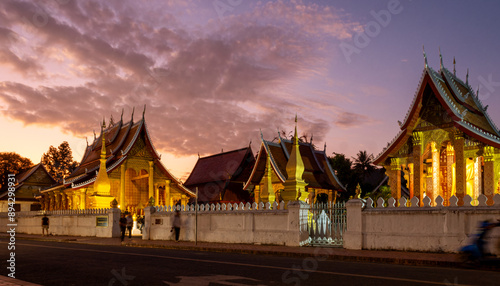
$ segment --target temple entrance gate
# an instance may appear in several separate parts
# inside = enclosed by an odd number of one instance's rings
[[[309,233],[308,244],[314,246],[320,246],[343,247],[343,236],[347,228],[346,211],[345,202],[331,203],[333,202],[327,202],[325,203],[317,203],[310,206],[308,214],[307,227]]]

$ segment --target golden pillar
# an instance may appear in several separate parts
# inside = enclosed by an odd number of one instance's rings
[[[154,179],[153,175],[154,171],[154,163],[155,162],[151,161],[149,163],[149,169],[148,186],[149,190],[148,195],[148,199],[152,197],[154,197]],[[156,202],[155,203],[156,205]]]
[[[54,210],[60,210],[61,204],[61,197],[59,193],[60,192],[54,192],[55,205]]]
[[[169,180],[165,180],[165,205],[169,206],[170,204],[171,206],[170,189],[170,185],[171,181]]]
[[[122,211],[125,210],[126,205],[125,194],[125,176],[126,166],[124,162],[120,167],[120,195],[119,202],[120,208]]]
[[[423,180],[425,179],[423,175],[424,168],[423,161],[423,152],[422,148],[423,134],[422,132],[412,132],[413,156],[413,169],[414,173],[413,180],[413,185],[414,195],[418,197],[420,206],[423,206],[423,192],[424,194]]]
[[[412,163],[410,164],[408,164],[409,182],[408,183],[409,187],[410,199],[413,198],[414,194],[414,164]]]
[[[495,183],[495,176],[494,169],[495,171],[494,151],[494,147],[490,146],[485,146],[484,149],[484,193],[488,199],[487,204],[492,206],[493,202],[493,197],[495,193],[496,184]]]
[[[440,153],[439,147],[438,145],[437,147],[435,142],[431,142],[432,160],[432,194],[428,194],[428,195],[431,199],[432,206],[433,205],[434,205],[436,197],[440,194]]]
[[[263,182],[263,186],[260,194],[262,202],[266,203],[267,202],[273,203],[272,199],[274,199],[274,192],[272,184],[272,173],[270,160],[270,156],[271,155],[267,154],[266,161],[266,168],[264,173]]]
[[[80,189],[80,209],[86,209],[86,189],[82,189],[81,191]]]
[[[261,202],[260,193],[260,185],[256,185],[254,188],[254,199],[255,203],[259,204]]]
[[[453,170],[454,158],[455,154],[453,146],[449,142],[446,149],[447,160],[446,158],[447,168],[447,179],[446,177],[447,183],[446,182],[447,187],[447,191],[444,195],[444,205],[447,206],[449,205],[449,200],[453,191],[454,187],[454,183],[453,178],[454,177]]]
[[[181,197],[181,204],[185,206],[185,204],[186,206],[188,202],[188,198],[187,195],[182,194]]]
[[[474,158],[474,180],[473,195],[473,199],[477,201],[478,196],[482,193],[482,162],[481,157],[478,157]]]
[[[465,145],[465,140],[461,132],[456,132],[455,135],[454,148],[455,152],[456,172],[456,195],[458,199],[458,204],[459,206],[463,205],[463,199],[467,189],[466,186],[466,161],[464,149]]]
[[[401,168],[399,162],[400,162],[399,158],[391,158],[391,162],[389,176],[389,184],[391,191],[391,196],[396,199],[397,203],[398,203],[400,198],[401,198]]]
[[[155,205],[158,206],[160,205],[160,197],[158,184],[154,184],[154,191]]]

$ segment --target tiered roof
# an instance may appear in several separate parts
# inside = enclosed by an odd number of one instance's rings
[[[336,176],[334,171],[329,162],[325,151],[316,150],[311,143],[299,142],[299,149],[304,165],[305,169],[302,177],[305,182],[308,183],[307,188],[316,188],[336,190],[341,191],[345,191],[344,187]],[[293,143],[291,140],[280,138],[278,143],[267,141],[262,138],[262,143],[252,172],[244,187],[246,190],[252,185],[258,185],[264,175],[266,167],[266,162],[267,154],[270,154],[270,158],[271,166],[275,173],[283,184],[287,178],[286,166],[289,159]]]
[[[375,158],[374,163],[379,164],[396,153],[407,141],[410,137],[418,122],[420,112],[423,107],[423,99],[425,94],[430,90],[445,110],[452,121],[453,126],[468,135],[488,145],[500,148],[500,132],[491,119],[486,111],[488,106],[484,106],[478,96],[478,92],[474,92],[468,83],[468,75],[465,83],[455,75],[455,72],[451,72],[443,66],[442,57],[441,58],[440,70],[436,71],[427,65],[427,59],[424,53],[425,61],[425,66],[416,92],[412,102],[404,120],[400,125],[400,131],[384,150]]]
[[[204,202],[227,201],[250,201],[250,194],[242,188],[244,183],[249,178],[255,159],[250,146],[248,147],[204,157],[198,159],[190,175],[184,184],[188,188],[194,193],[198,187],[199,196],[197,201]]]
[[[15,176],[16,180],[15,186],[14,187],[16,191],[25,185],[35,185],[40,187],[47,188],[57,184],[57,182],[48,172],[42,163],[40,163],[33,166],[24,172],[20,173]],[[2,191],[6,191],[0,195],[0,199],[6,199],[7,192],[7,188],[2,188]],[[16,197],[16,200],[22,200],[22,198]],[[31,200],[36,201],[36,199],[31,198]]]
[[[104,130],[106,155],[106,171],[109,173],[119,167],[131,154],[132,148],[139,140],[143,141],[146,147],[152,155],[155,166],[160,169],[163,174],[172,181],[177,183],[184,192],[193,197],[195,194],[183,186],[181,182],[175,176],[170,173],[160,160],[160,156],[157,152],[151,140],[144,117],[144,113],[141,121],[133,122],[133,113],[130,121],[126,123],[123,122],[123,115],[120,121]],[[77,168],[64,180],[63,185],[75,189],[87,187],[95,182],[100,165],[101,146],[102,147],[101,135],[94,139],[93,143],[87,146],[81,162]]]

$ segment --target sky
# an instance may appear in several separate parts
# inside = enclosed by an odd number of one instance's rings
[[[279,130],[292,131],[297,113],[299,135],[307,134],[321,150],[326,142],[326,154],[341,153],[353,158],[362,149],[377,156],[399,131],[398,120],[403,120],[415,93],[424,67],[423,46],[431,67],[438,71],[440,50],[444,65],[451,71],[455,57],[457,75],[464,80],[469,69],[469,82],[485,105],[489,105],[488,113],[496,124],[500,124],[500,41],[498,34],[500,1],[395,1],[303,0],[283,1],[201,0],[176,1],[172,0],[146,1],[131,0],[87,1],[61,0],[31,1],[0,1],[0,152],[16,152],[38,164],[43,153],[66,140],[70,143],[75,160],[80,161],[87,141],[92,142],[94,129],[98,133],[103,118],[118,120],[123,110],[125,122],[129,120],[135,107],[135,120],[139,120],[145,105],[147,126],[164,165],[177,177],[185,179],[192,169],[198,157],[245,147],[250,144],[255,154],[260,148],[260,131],[267,140],[273,140]]]

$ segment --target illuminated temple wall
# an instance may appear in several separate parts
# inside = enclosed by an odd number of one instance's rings
[[[409,191],[411,199],[414,195],[422,202],[423,197],[428,196],[433,204],[438,195],[444,198],[444,204],[447,205],[449,197],[456,195],[460,200],[466,195],[473,197],[473,204],[477,204],[476,198],[481,194],[488,196],[488,203],[491,204],[493,195],[500,192],[499,188],[500,170],[500,151],[496,148],[485,145],[469,137],[465,138],[462,133],[454,130],[437,130],[426,132],[415,132],[406,145],[399,151],[397,156],[386,162],[385,167],[389,177],[389,183],[393,197],[398,199],[402,196],[400,191],[402,183]],[[419,177],[419,169],[422,172]]]

